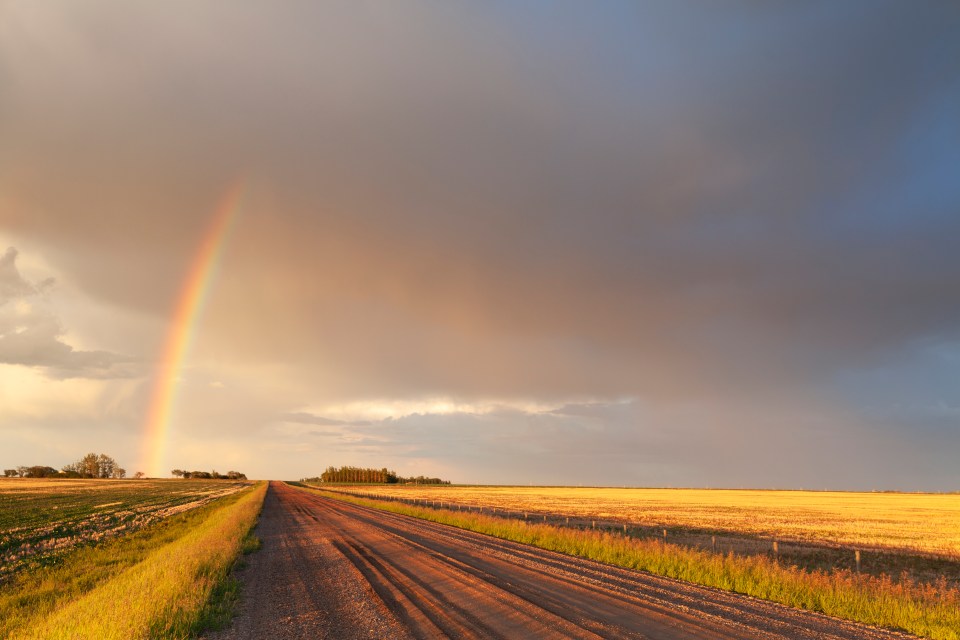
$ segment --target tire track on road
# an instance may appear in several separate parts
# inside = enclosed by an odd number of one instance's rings
[[[263,513],[283,535],[286,570],[296,575],[296,585],[313,584],[314,593],[302,594],[294,605],[305,619],[324,619],[324,629],[338,629],[338,633],[297,635],[296,625],[288,625],[270,638],[317,637],[342,638],[542,638],[682,640],[902,640],[913,636],[876,629],[727,592],[606,565],[431,522],[336,500],[316,492],[272,482],[268,496],[273,507]],[[363,625],[389,631],[362,633]],[[250,634],[223,637],[255,638]],[[245,608],[252,606],[244,594]]]
[[[426,552],[437,552],[438,547],[444,551],[473,549],[484,556],[499,555],[508,562],[538,575],[542,581],[535,585],[533,600],[542,606],[544,602],[544,585],[563,574],[575,590],[586,582],[625,597],[624,604],[644,607],[652,615],[670,618],[689,626],[691,616],[696,626],[710,619],[716,624],[754,635],[740,637],[795,638],[799,640],[883,640],[914,637],[908,635],[840,620],[815,612],[802,611],[767,601],[645,573],[602,564],[411,517],[330,499],[313,492],[317,504],[363,521],[408,542],[421,544]],[[492,580],[502,588],[514,590],[522,598],[529,594],[517,588],[523,586],[512,582],[503,583],[495,573]]]

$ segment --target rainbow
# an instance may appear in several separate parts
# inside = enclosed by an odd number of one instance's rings
[[[240,208],[244,189],[243,183],[239,182],[225,192],[212,216],[180,291],[158,366],[145,423],[141,459],[142,468],[149,477],[164,477],[170,473],[166,467],[166,452],[171,429],[171,422],[177,397],[179,375],[195,333],[195,327],[212,282],[227,237]]]

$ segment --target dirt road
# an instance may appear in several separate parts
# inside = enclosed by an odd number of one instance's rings
[[[264,545],[242,572],[244,587],[241,612],[231,628],[210,637],[220,640],[274,638],[502,638],[513,639],[546,638],[748,639],[887,640],[906,637],[707,588],[607,566],[432,523],[342,503],[276,481],[270,485],[258,531]]]

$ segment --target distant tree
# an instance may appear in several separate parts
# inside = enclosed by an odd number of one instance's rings
[[[126,470],[118,466],[113,466],[112,473],[111,477],[115,479],[121,479],[126,477]]]
[[[115,460],[111,457],[102,453],[97,456],[98,478],[121,478],[125,476],[125,470],[120,469]],[[124,475],[118,475],[118,471],[122,471]]]
[[[87,478],[95,478],[99,477],[99,467],[98,458],[95,453],[88,453],[78,461],[78,470],[81,475]]]
[[[94,478],[99,477],[99,469],[98,458],[95,453],[89,453],[76,462],[63,467],[63,471],[67,473],[76,473],[79,477],[90,478]]]
[[[229,471],[224,475],[216,470],[208,471],[188,471],[179,469],[175,469],[171,472],[173,476],[189,479],[218,479],[241,480],[246,480],[247,476],[241,472],[233,470]]]
[[[134,475],[135,480],[136,479],[141,479],[145,477],[145,473],[141,471],[137,471]]]
[[[427,484],[451,484],[439,478],[430,478],[422,476],[406,478],[400,477],[393,471],[383,468],[379,469],[350,467],[348,466],[337,468],[330,466],[317,478],[305,479],[305,481],[315,481],[335,483],[381,483],[392,484],[396,483]]]
[[[21,465],[17,467],[17,473],[19,477],[26,477],[27,467]]]
[[[4,476],[7,477],[18,477],[19,475],[17,469],[7,469],[5,470],[4,471]]]
[[[48,466],[41,466],[40,465],[28,467],[27,469],[25,477],[32,478],[40,478],[57,477],[60,473],[55,469]]]
[[[71,477],[96,478],[122,478],[126,474],[113,458],[103,453],[99,454],[92,453],[88,453],[75,463],[69,464],[63,467],[63,473]],[[123,471],[122,475],[119,473]]]

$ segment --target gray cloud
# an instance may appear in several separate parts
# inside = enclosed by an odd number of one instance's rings
[[[895,488],[918,490],[935,488],[950,477],[943,454],[932,454],[897,429],[877,431],[876,426],[833,411],[811,411],[799,397],[787,400],[758,402],[757,407],[721,407],[694,402],[666,407],[637,402],[571,404],[553,411],[502,410],[485,413],[415,414],[374,421],[364,427],[345,427],[309,434],[319,437],[310,453],[349,464],[378,466],[390,459],[396,467],[448,475],[454,482],[539,483],[650,486],[755,486],[757,476],[769,478],[767,486],[864,489]],[[924,458],[937,461],[936,479],[914,474]],[[948,429],[930,437],[942,442],[954,442],[958,435]],[[296,433],[292,440],[303,443],[303,433]],[[904,455],[910,463],[898,469]],[[884,474],[875,473],[879,464]]]
[[[544,434],[568,419],[629,423],[623,407],[578,405],[586,399],[640,398],[669,433],[671,408],[692,403],[755,436],[747,449],[774,451],[788,434],[811,429],[811,412],[831,413],[842,431],[860,429],[839,379],[865,369],[897,367],[923,345],[944,346],[960,339],[960,255],[952,245],[960,232],[956,112],[960,112],[960,11],[950,2],[918,7],[882,2],[763,7],[735,1],[714,6],[628,3],[550,11],[497,4],[451,9],[413,1],[376,7],[350,2],[272,6],[213,1],[182,8],[104,1],[83,4],[9,4],[0,9],[0,194],[0,227],[42,243],[47,258],[96,300],[159,319],[169,317],[210,213],[231,181],[246,175],[247,196],[206,309],[198,356],[245,370],[284,361],[303,407],[352,398],[408,397],[529,398],[571,405],[532,424]],[[49,318],[22,339],[36,345],[6,346],[14,359],[76,360]],[[342,427],[328,418],[291,413],[284,421]],[[621,450],[644,450],[644,444],[603,432],[598,442],[621,442]],[[496,419],[434,418],[452,426]],[[684,456],[680,439],[663,459]],[[880,385],[859,394],[876,399]]]
[[[29,301],[51,286],[53,281],[49,279],[37,284],[30,283],[21,276],[16,266],[17,250],[10,246],[0,259],[0,363],[43,367],[48,375],[57,378],[86,377],[91,378],[115,378],[135,376],[140,372],[132,359],[104,351],[87,351],[77,350],[60,339],[64,331],[57,316],[39,305],[29,304],[18,308],[15,303]]]
[[[17,250],[13,247],[9,247],[0,258],[0,306],[16,298],[21,298],[33,295],[46,290],[53,286],[55,282],[53,278],[46,279],[34,285],[23,278],[16,267]]]
[[[304,412],[293,412],[283,414],[279,417],[282,421],[302,424],[308,424],[324,426],[368,426],[372,422],[365,420],[348,421],[329,418]]]

